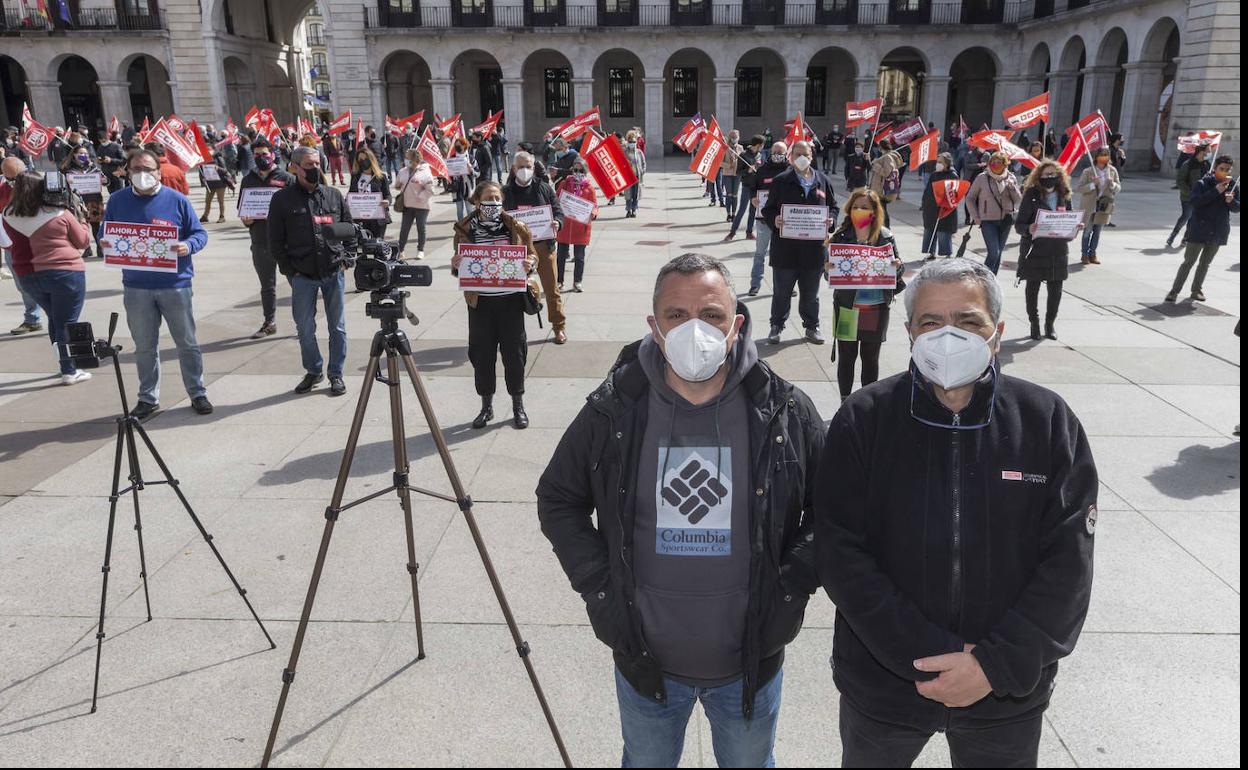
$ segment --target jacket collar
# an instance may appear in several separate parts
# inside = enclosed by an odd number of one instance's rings
[[[911,362],[907,377],[911,380],[914,396],[912,404],[912,417],[927,424],[952,428],[962,425],[985,425],[990,423],[994,415],[996,398],[1003,383],[998,361],[994,360],[989,368],[975,384],[971,401],[966,408],[956,415],[941,402],[936,395],[932,383],[925,378]]]

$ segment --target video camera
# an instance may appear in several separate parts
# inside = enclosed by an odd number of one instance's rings
[[[431,269],[425,265],[408,265],[398,261],[398,247],[396,243],[373,238],[360,225],[342,222],[326,226],[323,231],[331,251],[334,255],[333,264],[354,268],[354,277],[357,289],[361,291],[386,292],[402,286],[431,286],[433,277]]]
[[[66,325],[67,341],[66,345],[68,357],[77,369],[87,369],[100,368],[102,359],[116,358],[121,348],[112,344],[119,317],[117,313],[112,313],[110,317],[108,340],[96,339],[91,322],[74,322]]]
[[[54,208],[63,208],[75,213],[85,210],[82,198],[71,188],[65,175],[58,171],[51,171],[44,174],[45,190],[43,196],[43,205]]]

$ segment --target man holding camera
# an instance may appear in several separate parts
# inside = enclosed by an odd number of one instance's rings
[[[320,164],[320,153],[316,148],[301,146],[294,150],[291,161],[297,183],[283,189],[274,195],[270,203],[268,225],[269,252],[283,275],[289,280],[292,291],[292,311],[298,334],[305,375],[294,391],[299,394],[306,393],[323,380],[323,360],[316,338],[316,306],[318,292],[323,298],[330,335],[328,372],[331,396],[345,395],[346,389],[342,375],[346,356],[345,305],[345,284],[342,266],[335,258],[326,241],[325,227],[335,223],[352,221],[345,199],[337,189],[326,183]]]
[[[241,221],[249,230],[253,265],[260,283],[261,300],[264,319],[261,328],[251,336],[253,340],[276,334],[275,318],[276,312],[276,279],[277,265],[269,250],[269,231],[267,220],[241,216]],[[271,145],[261,137],[250,145],[256,169],[245,176],[240,183],[239,201],[241,205],[245,190],[252,188],[287,188],[297,183],[294,176],[278,168],[276,156]]]
[[[195,412],[206,415],[214,410],[204,387],[202,354],[197,342],[192,303],[193,254],[204,249],[208,236],[187,197],[161,183],[161,162],[157,153],[149,149],[137,149],[126,160],[131,186],[110,195],[101,227],[110,222],[175,226],[178,231],[178,240],[171,249],[178,259],[176,273],[123,269],[124,302],[128,325],[134,344],[140,384],[138,402],[130,414],[142,420],[159,409],[160,366],[158,346],[161,321],[166,324],[177,348],[182,378]],[[106,237],[99,243],[104,250],[113,245]]]

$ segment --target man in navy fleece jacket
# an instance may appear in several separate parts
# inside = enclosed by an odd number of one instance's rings
[[[179,242],[172,248],[178,259],[177,273],[123,269],[124,301],[129,329],[135,344],[140,387],[138,401],[131,414],[143,420],[159,409],[160,368],[158,346],[161,321],[165,322],[177,348],[183,382],[197,414],[210,414],[213,408],[204,387],[202,354],[196,339],[192,303],[193,254],[203,249],[208,238],[187,196],[160,184],[160,163],[155,153],[145,149],[130,153],[127,164],[131,186],[110,195],[103,222],[170,225],[177,227]]]

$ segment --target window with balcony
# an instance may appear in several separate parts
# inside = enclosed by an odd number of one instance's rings
[[[608,75],[608,93],[609,117],[616,118],[629,118],[634,117],[634,77],[632,68],[610,68]]]
[[[932,5],[930,0],[891,0],[889,8],[889,24],[926,24],[931,22]]]
[[[698,25],[704,25],[710,23],[710,14],[711,4],[710,0],[670,0],[671,4],[670,14],[670,23],[675,26]]]
[[[736,70],[736,117],[761,117],[762,107],[762,89],[763,71],[761,67],[743,67]]]
[[[1004,0],[963,0],[962,7],[962,24],[998,24],[1004,21]]]
[[[330,93],[330,84],[323,82],[317,82],[314,86],[316,97],[323,100],[328,100]]]
[[[805,105],[805,116],[822,117],[827,114],[827,67],[810,67],[807,71],[807,79]]]
[[[544,95],[545,117],[550,118],[571,118],[571,93],[570,70],[566,68],[546,68],[544,72]]]
[[[328,70],[327,54],[320,53],[312,54],[312,66],[319,73],[326,73]]]
[[[599,26],[627,26],[636,25],[638,20],[638,0],[598,0],[598,13],[597,20]]]
[[[672,111],[673,117],[691,117],[698,112],[698,67],[678,67],[672,69]]]
[[[544,27],[565,25],[565,7],[562,0],[526,0],[525,10],[526,14],[526,25]]]
[[[395,28],[407,28],[420,26],[420,9],[418,0],[378,0],[380,11],[380,19],[383,26]]]
[[[325,46],[324,29],[321,24],[310,24],[307,29],[307,43],[311,46]]]
[[[855,23],[857,19],[857,0],[818,0],[816,7],[817,15],[817,22],[821,24],[841,24],[846,25]]]
[[[452,4],[455,25],[462,27],[486,27],[490,25],[492,14],[492,7],[489,0],[452,0]]]
[[[784,18],[784,0],[742,0],[742,23],[748,25],[772,25],[783,24]]]
[[[480,110],[483,117],[503,109],[503,89],[501,81],[501,68],[484,68],[479,71]]]

